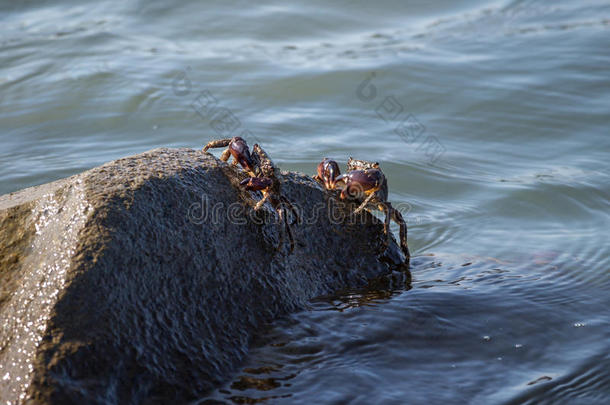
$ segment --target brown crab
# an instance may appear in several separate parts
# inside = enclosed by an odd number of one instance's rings
[[[231,155],[234,159],[232,165],[240,164],[249,176],[240,182],[240,185],[249,191],[260,191],[264,197],[255,204],[254,210],[260,209],[268,200],[277,214],[280,222],[284,224],[284,228],[289,240],[289,252],[292,252],[294,248],[294,240],[291,229],[291,224],[288,223],[286,212],[288,208],[293,216],[293,223],[298,219],[297,212],[291,203],[281,192],[281,183],[278,177],[279,171],[266,152],[258,144],[254,144],[251,153],[245,140],[239,136],[234,138],[217,140],[209,142],[203,149],[205,153],[209,148],[228,147],[221,155],[220,160],[227,161]],[[280,231],[280,241],[278,249],[282,246],[282,234]]]
[[[407,226],[401,214],[388,200],[388,189],[387,180],[380,168],[378,163],[354,159],[350,157],[347,164],[347,173],[340,176],[337,163],[326,158],[319,164],[316,179],[323,182],[327,189],[335,189],[338,184],[343,184],[340,195],[341,199],[351,198],[362,203],[354,212],[355,215],[364,209],[377,209],[386,213],[384,224],[384,231],[388,238],[388,244],[390,236],[390,219],[400,226],[400,246],[408,262],[410,255],[407,240]],[[333,170],[326,170],[327,167],[333,167]]]
[[[245,171],[249,173],[251,176],[255,176],[255,163],[251,155],[246,141],[240,137],[229,138],[211,141],[203,148],[203,152],[207,152],[211,148],[215,148],[228,147],[222,153],[220,157],[221,161],[228,161],[229,157],[233,157],[232,165],[235,166],[239,163]]]

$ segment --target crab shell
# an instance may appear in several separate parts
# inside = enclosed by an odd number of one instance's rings
[[[383,184],[384,176],[380,169],[366,169],[364,170],[353,170],[344,175],[340,176],[337,180],[345,181],[345,186],[341,192],[340,199],[350,198],[361,199],[366,196],[379,190]]]

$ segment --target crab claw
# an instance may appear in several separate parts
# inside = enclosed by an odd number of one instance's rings
[[[318,165],[317,170],[318,178],[323,181],[325,188],[331,190],[335,189],[336,185],[340,172],[339,166],[336,161],[332,160],[328,158],[324,158]]]
[[[240,185],[245,187],[246,190],[251,191],[257,191],[264,190],[268,188],[272,185],[272,180],[267,177],[248,177],[240,182]]]
[[[344,175],[340,176],[337,180],[344,180],[346,184],[342,191],[339,198],[344,199],[349,197],[354,198],[362,198],[363,195],[368,195],[379,190],[382,184],[383,174],[379,169],[369,169],[365,170],[353,170]]]
[[[246,142],[243,138],[239,137],[233,137],[229,145],[229,149],[231,154],[235,159],[246,171],[250,173],[254,173],[255,171],[254,167],[255,167],[254,161],[250,153],[248,146]]]

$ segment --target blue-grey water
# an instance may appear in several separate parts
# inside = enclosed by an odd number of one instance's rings
[[[0,1],[0,194],[66,177],[110,160],[162,146],[199,148],[211,139],[242,134],[251,143],[260,142],[283,169],[312,173],[322,156],[332,157],[344,164],[349,156],[379,161],[389,180],[391,202],[408,204],[409,240],[413,257],[413,287],[391,291],[350,291],[313,301],[309,309],[272,323],[253,346],[247,364],[228,382],[199,403],[355,403],[533,403],[607,404],[610,400],[610,167],[610,2],[591,0],[408,1],[266,2],[131,1],[105,0],[88,3],[70,0],[10,2]]]

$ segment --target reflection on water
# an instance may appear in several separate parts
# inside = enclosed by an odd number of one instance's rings
[[[0,3],[0,194],[65,177],[114,159],[161,146],[199,148],[211,139],[240,134],[263,145],[282,169],[313,173],[321,157],[335,158],[343,167],[349,156],[380,162],[389,183],[392,204],[407,206],[413,278],[408,288],[394,280],[378,280],[369,290],[344,292],[312,302],[310,309],[270,325],[253,347],[249,362],[224,386],[203,401],[298,403],[435,403],[605,403],[610,394],[609,325],[610,248],[606,236],[610,227],[609,117],[610,87],[608,80],[610,5],[602,0],[567,0],[551,3],[538,0],[357,1],[247,4],[220,1],[171,3],[104,0],[85,6],[69,0]],[[210,106],[221,107],[233,125],[220,125]]]

